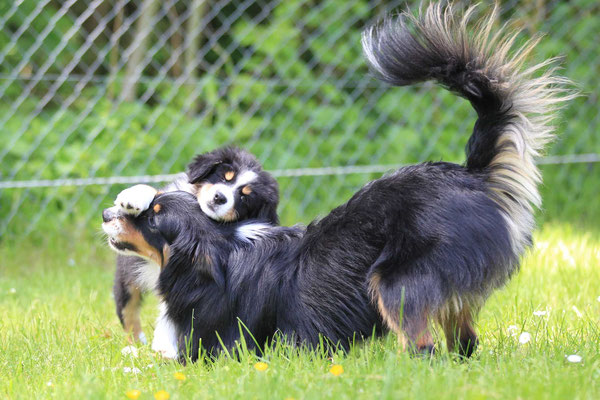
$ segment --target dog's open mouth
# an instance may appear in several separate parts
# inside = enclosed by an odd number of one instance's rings
[[[110,246],[114,248],[115,250],[124,252],[125,251],[136,251],[135,246],[129,243],[125,242],[118,241],[116,238],[110,237],[109,237],[108,241]]]
[[[109,246],[118,252],[123,253],[136,252],[136,247],[127,240],[126,230],[124,226],[124,222],[122,218],[117,215],[111,217],[110,215],[104,216],[103,214],[104,221],[102,224],[102,228],[107,237]],[[105,213],[109,210],[108,208]]]
[[[121,243],[114,238],[108,238],[109,245],[117,249],[121,249],[123,246]]]

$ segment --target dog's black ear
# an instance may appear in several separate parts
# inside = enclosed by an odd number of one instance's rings
[[[274,225],[279,225],[279,219],[277,213],[277,209],[279,201],[279,187],[277,182],[267,171],[260,171],[261,179],[264,183],[259,191],[261,193],[262,203],[257,213],[256,217],[267,221]]]
[[[206,178],[214,169],[218,165],[222,163],[222,159],[213,153],[207,153],[196,156],[192,162],[188,166],[187,170],[187,174],[189,179],[189,183],[193,184],[198,182]]]
[[[266,202],[261,208],[258,213],[258,217],[274,225],[279,225],[279,220],[277,212],[277,202],[274,203],[270,202]]]

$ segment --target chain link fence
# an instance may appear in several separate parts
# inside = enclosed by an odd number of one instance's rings
[[[399,164],[430,160],[463,161],[463,149],[476,116],[468,103],[428,84],[411,88],[391,89],[369,77],[361,54],[360,33],[364,27],[392,9],[405,8],[407,2],[354,0],[86,0],[0,0],[0,236],[16,237],[57,228],[97,229],[100,209],[110,204],[118,192],[132,183],[167,181],[197,154],[225,144],[236,144],[253,152],[277,176],[281,187],[281,213],[283,223],[305,222],[347,199],[362,184]],[[548,33],[537,50],[537,57],[564,56],[564,74],[579,84],[584,94],[565,110],[560,129],[560,138],[542,163],[596,163],[600,160],[599,125],[597,94],[600,58],[597,41],[600,24],[600,6],[597,0],[557,1],[552,0],[502,1],[502,19],[515,18],[517,26],[524,29],[523,39],[538,31]]]

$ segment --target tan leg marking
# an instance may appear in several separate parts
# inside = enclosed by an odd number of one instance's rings
[[[379,287],[381,279],[380,275],[375,272],[372,276],[369,286],[370,293],[373,300],[376,304],[379,312],[388,328],[394,332],[397,336],[397,340],[401,347],[403,352],[406,351],[407,343],[406,337],[399,324],[399,309],[398,311],[398,315],[394,317],[384,305],[381,297],[379,293]]]
[[[428,313],[425,312],[421,315],[409,319],[405,318],[403,322],[403,328],[408,338],[410,346],[419,352],[429,349],[433,349],[434,344],[432,335],[429,328],[428,322]]]
[[[128,341],[139,341],[139,336],[142,331],[141,326],[140,314],[141,302],[141,292],[137,287],[130,290],[131,297],[128,303],[122,310],[123,321],[125,330],[128,334]]]
[[[445,333],[448,351],[453,352],[457,351],[460,355],[470,355],[471,353],[477,345],[477,335],[473,326],[473,313],[471,307],[464,305],[459,311],[449,312],[444,318],[440,318],[439,321]],[[472,347],[470,351],[465,347],[470,347]]]

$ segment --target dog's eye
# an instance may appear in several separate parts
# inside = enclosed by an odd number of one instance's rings
[[[245,186],[239,190],[240,199],[244,201],[248,198],[246,197],[249,196],[252,192],[252,191],[249,185],[247,185]]]
[[[148,218],[148,225],[150,229],[156,229],[156,218],[153,216],[152,216]]]

